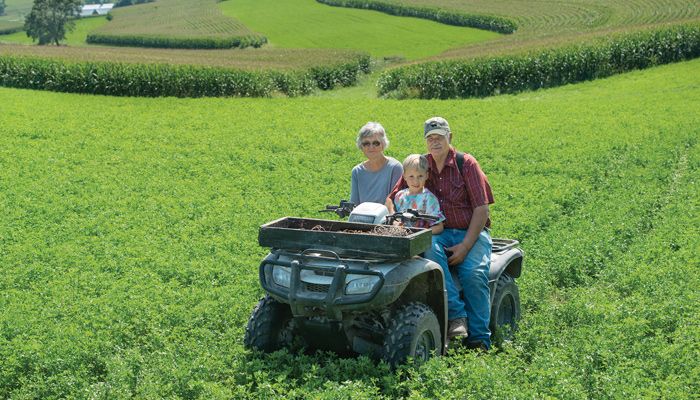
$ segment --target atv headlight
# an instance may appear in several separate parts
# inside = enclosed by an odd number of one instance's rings
[[[287,289],[290,285],[291,277],[291,269],[283,266],[276,265],[273,267],[272,278],[274,283],[280,286],[287,287]]]
[[[345,293],[349,295],[353,295],[370,293],[375,286],[380,280],[380,278],[376,276],[370,276],[351,280],[346,284]]]

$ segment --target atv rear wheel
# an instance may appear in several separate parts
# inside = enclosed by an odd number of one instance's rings
[[[513,277],[505,273],[500,276],[497,283],[491,311],[490,322],[490,329],[492,333],[501,340],[510,340],[517,329],[517,322],[520,317],[520,301],[518,288]]]
[[[442,346],[442,339],[439,322],[433,311],[425,304],[415,302],[404,306],[391,318],[385,337],[383,348],[383,359],[393,367],[406,362],[410,357],[417,363],[425,362],[434,354],[440,354]]]
[[[254,309],[247,324],[244,339],[244,345],[246,348],[259,350],[265,352],[272,352],[284,347],[289,347],[293,340],[293,322],[291,310],[288,305],[279,302],[267,295],[261,299]]]

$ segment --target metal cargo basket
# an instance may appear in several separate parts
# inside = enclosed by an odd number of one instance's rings
[[[380,235],[373,232],[391,227],[387,225],[381,225],[302,218],[286,217],[262,225],[259,230],[258,242],[261,246],[296,251],[301,251],[312,249],[332,251],[342,257],[357,258],[406,259],[422,253],[430,248],[432,232],[428,229],[412,228],[405,228],[409,234],[405,236]]]

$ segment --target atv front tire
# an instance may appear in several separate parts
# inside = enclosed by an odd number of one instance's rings
[[[410,357],[417,363],[423,363],[435,354],[440,355],[442,346],[442,339],[439,322],[431,308],[421,303],[415,302],[401,307],[391,319],[385,337],[382,358],[393,367],[405,363]]]
[[[280,303],[268,295],[261,299],[254,309],[250,317],[245,331],[244,342],[244,346],[249,349],[254,349],[265,352],[272,352],[288,346],[292,343],[293,335],[293,322],[291,310],[287,304]]]

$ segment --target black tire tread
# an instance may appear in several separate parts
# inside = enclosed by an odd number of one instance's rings
[[[258,303],[255,307],[248,321],[245,331],[244,342],[244,346],[249,349],[253,349],[265,352],[272,352],[279,349],[281,344],[276,340],[280,330],[291,316],[290,310],[287,305],[278,302],[267,294]]]
[[[411,352],[410,348],[416,331],[419,325],[424,318],[432,318],[438,327],[438,334],[435,338],[436,343],[436,347],[435,351],[439,353],[442,345],[438,322],[432,310],[427,305],[417,302],[413,302],[399,308],[388,327],[383,347],[383,359],[392,366],[405,363]]]
[[[494,303],[492,306],[490,318],[490,329],[493,334],[499,327],[497,324],[498,310],[500,306],[500,298],[506,293],[510,293],[513,297],[516,310],[514,315],[515,319],[514,323],[514,327],[517,328],[517,321],[520,315],[520,304],[519,291],[514,278],[506,273],[503,273],[498,279],[495,291],[494,299]]]

